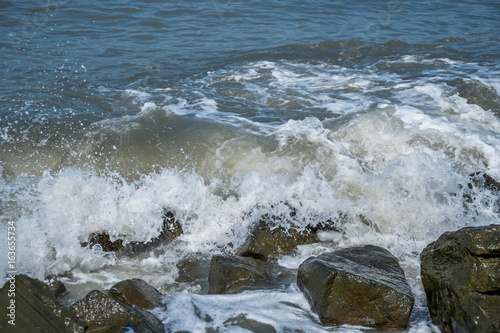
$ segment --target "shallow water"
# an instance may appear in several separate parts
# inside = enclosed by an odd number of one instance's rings
[[[336,248],[367,244],[382,245],[399,258],[417,300],[409,332],[434,332],[427,315],[419,273],[419,252],[445,231],[499,222],[499,195],[481,187],[468,188],[471,173],[482,172],[500,180],[500,70],[499,25],[500,5],[492,1],[429,1],[414,3],[395,1],[328,2],[270,1],[162,1],[74,2],[64,1],[0,1],[0,31],[5,38],[0,42],[0,213],[4,231],[9,221],[16,222],[16,270],[40,279],[59,274],[70,290],[69,303],[94,288],[105,289],[122,279],[140,277],[164,292],[169,311],[158,313],[168,331],[220,331],[244,331],[257,321],[281,331],[361,331],[356,327],[322,328],[294,283],[282,290],[227,296],[204,295],[203,282],[178,283],[176,264],[185,258],[208,258],[215,253],[233,253],[245,240],[249,231],[265,213],[283,217],[283,226],[300,228],[331,219],[340,232],[323,233],[324,243],[299,247],[298,254],[280,259],[279,264],[294,269],[309,256]],[[106,232],[127,242],[147,242],[160,234],[163,209],[173,211],[185,233],[175,241],[136,255],[117,255],[81,246],[92,233]],[[8,271],[7,258],[0,258],[1,271]]]

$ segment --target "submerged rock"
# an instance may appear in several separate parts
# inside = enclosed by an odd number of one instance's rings
[[[268,289],[276,289],[293,282],[296,278],[291,271],[278,265],[251,258],[231,255],[215,255],[211,261],[209,275],[209,294],[231,294],[240,292],[245,290]]]
[[[89,241],[81,244],[84,247],[88,246],[90,248],[94,248],[98,246],[105,252],[115,252],[119,250],[123,247],[123,239],[118,239],[111,241],[110,235],[105,232],[100,233],[92,233],[89,237]]]
[[[129,279],[117,283],[109,290],[108,295],[117,300],[129,306],[138,306],[144,309],[152,309],[163,305],[162,304],[159,291],[148,283],[141,279]]]
[[[200,289],[200,293],[207,294],[209,289],[209,283],[207,278],[209,274],[210,268],[211,257],[203,254],[193,254],[179,261],[176,265],[178,271],[178,275],[176,279],[176,283],[187,283],[191,285],[197,285]]]
[[[164,243],[168,243],[183,234],[182,227],[172,212],[168,210],[163,210],[163,221],[162,228],[158,237],[154,238],[148,242],[132,242],[125,244],[124,240],[119,238],[112,241],[110,236],[107,232],[95,233],[90,234],[88,242],[81,243],[81,247],[86,247],[93,248],[97,246],[105,252],[119,252],[123,254],[142,252],[148,251],[157,246]]]
[[[2,316],[0,316],[0,332],[85,332],[87,325],[76,317],[72,312],[62,307],[49,287],[42,282],[24,275],[18,275],[8,280],[0,291],[0,306],[3,310]]]
[[[367,245],[368,246],[343,249],[308,258],[299,266],[297,279],[297,283],[324,325],[357,325],[376,328],[382,330],[404,329],[407,325],[414,301],[410,288],[406,281],[404,273],[397,260],[390,252],[380,247]]]
[[[421,271],[422,281],[427,297],[427,301],[432,321],[446,333],[457,332],[500,332],[500,224],[480,227],[467,227],[454,232],[446,232],[435,242],[427,246],[421,254]]]
[[[310,244],[320,241],[315,232],[311,229],[298,230],[294,228],[286,228],[277,224],[271,219],[262,219],[254,229],[246,241],[238,250],[235,255],[265,260],[272,259],[276,259],[283,255],[291,254],[296,251],[298,245]]]
[[[61,281],[57,280],[53,280],[48,283],[47,284],[49,288],[54,294],[56,297],[57,298],[62,295],[67,291],[65,286]]]
[[[116,300],[100,291],[94,290],[89,293],[82,299],[74,303],[71,307],[71,311],[79,318],[86,322],[90,331],[99,332],[120,332],[125,328],[130,328],[137,332],[151,332],[156,333],[164,332],[164,326],[160,321],[149,312],[137,307],[131,307]]]

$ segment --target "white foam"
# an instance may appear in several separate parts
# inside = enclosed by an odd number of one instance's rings
[[[295,285],[291,285],[287,292],[260,291],[248,292],[232,295],[196,295],[185,292],[181,292],[164,298],[168,311],[158,311],[154,312],[164,323],[166,330],[177,331],[204,332],[208,330],[216,330],[220,332],[250,332],[237,324],[243,320],[250,320],[249,328],[259,329],[274,328],[277,332],[292,331],[317,332],[327,332],[332,330],[322,326],[317,322],[316,315],[312,313],[308,302]],[[362,333],[361,328],[345,326],[335,329],[336,332]]]
[[[182,258],[202,252],[208,255],[233,251],[244,242],[251,229],[264,214],[284,217],[281,223],[286,227],[304,228],[331,219],[339,231],[320,233],[324,243],[299,247],[298,253],[281,259],[279,264],[294,269],[306,258],[334,248],[371,244],[384,246],[400,259],[413,291],[421,298],[423,293],[419,275],[419,252],[443,232],[473,225],[486,225],[498,220],[497,194],[475,187],[470,211],[464,211],[463,195],[472,172],[483,171],[500,179],[500,122],[491,112],[468,102],[440,79],[439,66],[445,66],[451,73],[465,64],[439,59],[438,69],[430,68],[422,78],[411,81],[369,66],[362,70],[323,63],[308,64],[291,61],[254,62],[220,70],[190,80],[188,86],[142,91],[130,89],[123,91],[124,97],[132,100],[133,109],[122,116],[94,123],[85,138],[100,138],[99,134],[110,132],[119,134],[120,139],[146,128],[161,128],[146,139],[158,139],[157,146],[168,145],[177,138],[168,136],[166,129],[181,118],[183,127],[196,116],[196,126],[219,124],[215,131],[228,130],[215,140],[200,134],[199,127],[174,147],[182,160],[193,160],[193,171],[159,166],[152,172],[129,178],[106,169],[92,170],[82,165],[49,170],[38,176],[28,175],[1,179],[2,221],[15,221],[17,227],[18,271],[42,279],[49,274],[67,274],[66,283],[73,285],[87,283],[99,288],[107,288],[118,279],[142,277],[161,290],[171,292],[178,272],[175,266]],[[189,292],[174,293],[165,298],[169,311],[159,314],[168,328],[204,331],[208,328],[233,330],[229,320],[241,316],[285,330],[292,324],[307,331],[322,331],[300,293],[293,286],[286,292],[256,292],[229,296],[200,296],[200,286],[189,285]],[[161,230],[163,208],[172,211],[185,232],[177,240],[138,257],[123,257],[82,246],[91,233],[107,232],[113,239],[146,242],[158,236]],[[436,332],[427,320],[410,327],[409,332]],[[202,154],[189,148],[196,133],[203,139]],[[0,140],[10,144],[12,127],[2,128]],[[425,58],[408,56],[398,60],[407,63],[425,63]],[[84,142],[75,154],[84,155],[93,148]],[[486,74],[482,82],[494,86],[497,81]],[[109,140],[115,147],[107,158],[122,148],[118,141]],[[6,272],[6,257],[1,257],[0,268]],[[230,110],[225,106],[226,98],[235,103]],[[235,125],[248,130],[232,131]],[[336,330],[360,331],[351,327]]]

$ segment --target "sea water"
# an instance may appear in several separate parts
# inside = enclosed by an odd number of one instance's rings
[[[399,259],[416,299],[408,332],[433,332],[420,279],[419,252],[446,231],[499,222],[499,194],[471,182],[470,174],[480,172],[500,180],[500,4],[494,1],[336,1],[87,1],[52,0],[0,2],[0,212],[5,241],[0,242],[1,253],[7,253],[7,226],[16,225],[16,271],[40,279],[58,277],[69,287],[68,304],[84,296],[90,289],[105,289],[126,278],[141,278],[162,291],[167,310],[155,310],[167,331],[238,332],[273,330],[280,332],[361,332],[361,327],[323,328],[295,283],[273,291],[256,291],[233,295],[207,295],[202,281],[178,282],[178,263],[187,258],[208,261],[213,254],[234,253],[263,215],[279,216],[283,227],[303,228],[331,219],[337,231],[319,233],[323,242],[299,247],[297,253],[280,258],[279,264],[295,270],[308,256],[350,246],[370,244],[385,247]],[[176,240],[139,253],[120,255],[104,251],[98,246],[83,246],[91,234],[104,232],[125,242],[149,242],[160,234],[165,209],[172,212],[184,231]],[[0,258],[1,272],[10,271],[7,256]]]

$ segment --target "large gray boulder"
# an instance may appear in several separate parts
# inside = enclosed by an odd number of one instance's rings
[[[432,321],[446,333],[457,332],[492,333],[500,331],[500,224],[480,227],[467,227],[454,232],[446,232],[435,242],[427,246],[421,254],[421,271],[422,281],[427,297],[427,301]]]
[[[42,282],[24,275],[18,275],[8,280],[0,290],[0,307],[2,310],[2,316],[0,316],[0,332],[85,332],[87,325],[68,310],[62,307],[57,300],[55,294],[51,291],[49,287]]]
[[[231,294],[240,292],[246,290],[269,289],[277,289],[291,283],[295,280],[295,276],[287,269],[276,264],[266,262],[248,257],[243,257],[231,255],[214,255],[210,264],[209,279],[209,294]]]
[[[383,330],[404,329],[407,325],[414,302],[411,290],[406,281],[404,273],[397,259],[388,251],[380,247],[368,246],[343,249],[308,258],[299,266],[297,279],[297,283],[324,325],[358,325]]]
[[[88,326],[89,332],[96,332],[105,333],[120,332],[125,328],[133,329],[135,332],[160,333],[164,333],[164,327],[162,323],[149,312],[137,307],[133,307],[116,300],[100,291],[94,290],[89,293],[82,299],[74,303],[70,309],[76,316],[84,321]]]

